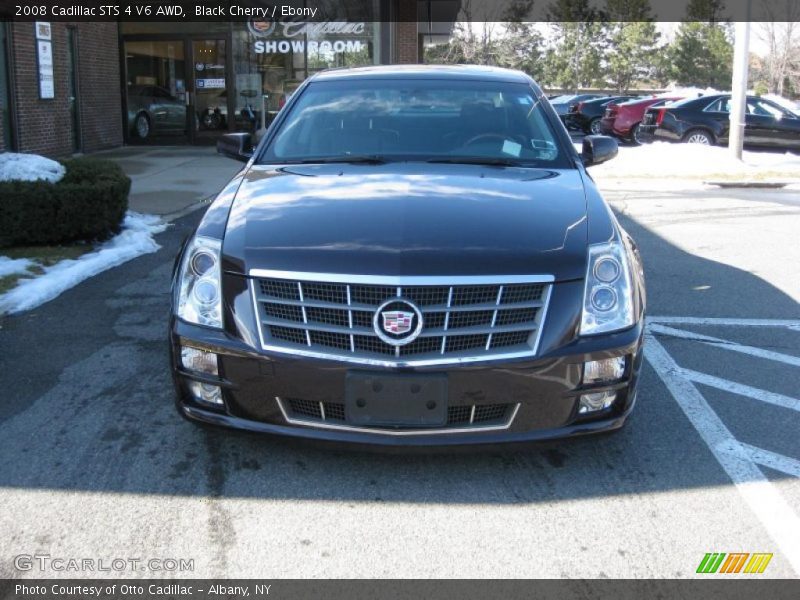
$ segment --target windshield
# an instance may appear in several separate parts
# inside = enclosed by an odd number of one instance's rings
[[[485,81],[418,80],[359,80],[311,82],[286,117],[275,137],[260,157],[260,162],[277,163],[365,160],[382,161],[402,160],[448,162],[477,162],[558,168],[568,168],[570,163],[531,88],[525,84]]]

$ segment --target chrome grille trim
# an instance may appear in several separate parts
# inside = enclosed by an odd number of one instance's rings
[[[492,361],[536,356],[547,313],[554,280],[550,275],[448,276],[393,277],[389,276],[296,272],[254,269],[249,272],[252,301],[258,321],[259,338],[262,350],[308,357],[384,367],[429,366]],[[406,346],[393,347],[380,340],[367,322],[378,307],[378,299],[395,297],[404,298],[418,298],[426,326],[416,340]],[[302,345],[297,342],[301,335],[305,340]],[[303,318],[299,322],[298,307]]]
[[[420,429],[396,429],[369,427],[359,427],[350,425],[333,423],[329,421],[310,418],[306,419],[291,417],[285,408],[283,400],[279,397],[274,397],[283,417],[288,424],[325,429],[395,436],[430,435],[454,434],[506,430],[511,427],[521,406],[521,403],[514,404],[506,421],[501,423],[486,425],[474,424],[475,404],[471,408],[471,418],[469,426],[450,426]]]

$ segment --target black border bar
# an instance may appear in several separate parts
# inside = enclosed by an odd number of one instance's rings
[[[684,580],[613,580],[609,579],[517,580],[272,580],[246,579],[229,580],[191,579],[154,580],[138,579],[0,579],[0,600],[86,600],[90,598],[101,600],[210,600],[229,599],[281,600],[286,599],[321,600],[427,599],[480,600],[499,598],[506,600],[577,599],[596,600],[607,598],[617,600],[652,598],[670,598],[714,600],[751,600],[755,598],[768,598],[772,600],[794,599],[798,597],[800,586],[797,580],[761,579],[762,575],[730,577],[711,575],[704,579]]]
[[[275,20],[332,21],[434,21],[451,22],[463,17],[462,0],[389,0],[393,10],[387,12],[385,2],[372,0],[1,0],[0,5],[0,20],[31,21],[154,21],[158,22]],[[690,21],[722,22],[727,21],[797,21],[800,14],[800,0],[723,0],[719,2],[693,2],[689,0],[650,0],[643,11],[640,6],[628,13],[610,13],[606,0],[542,0],[472,0],[470,8],[472,21],[497,21],[522,20],[528,22],[542,22],[635,21],[648,20],[665,22]]]

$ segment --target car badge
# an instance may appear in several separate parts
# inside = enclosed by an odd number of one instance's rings
[[[373,319],[373,328],[377,336],[386,343],[393,346],[402,346],[411,342],[419,336],[423,327],[423,318],[420,309],[410,301],[400,298],[393,298],[385,302],[375,311]]]
[[[388,311],[382,313],[383,325],[384,331],[395,335],[404,334],[411,330],[414,314],[413,312],[401,311]]]

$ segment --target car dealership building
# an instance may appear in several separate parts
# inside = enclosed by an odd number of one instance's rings
[[[375,0],[375,20],[258,21],[254,19],[234,21],[140,22],[96,22],[30,21],[0,22],[0,151],[32,152],[55,158],[131,144],[208,144],[227,131],[256,131],[268,125],[291,93],[308,76],[320,70],[333,67],[421,62],[423,43],[448,35],[459,9],[460,0]]]

